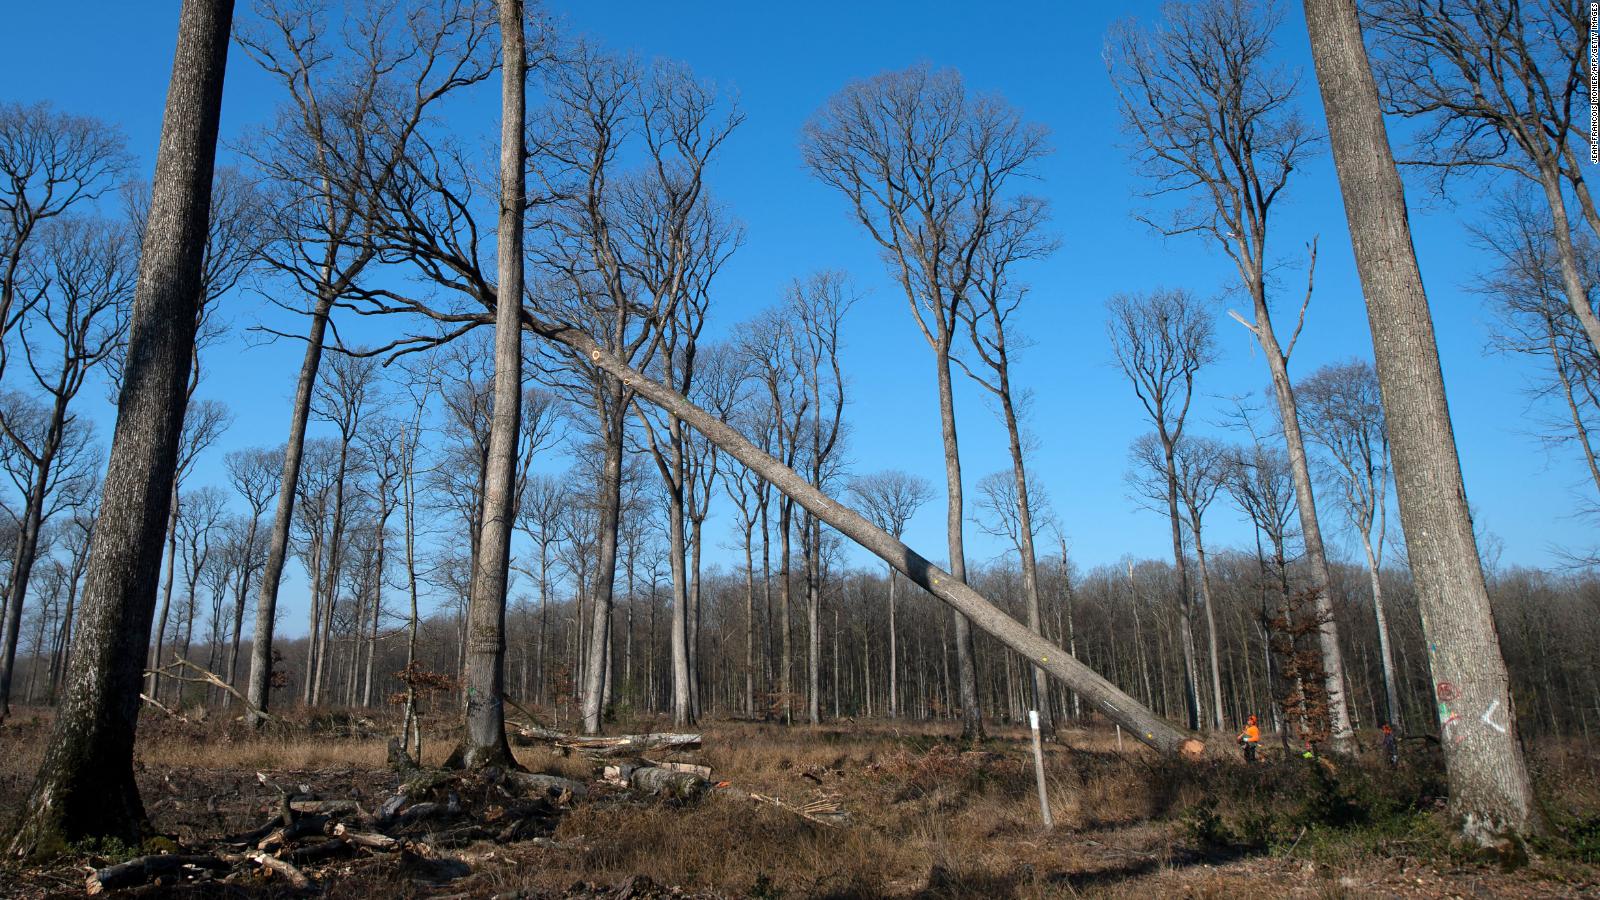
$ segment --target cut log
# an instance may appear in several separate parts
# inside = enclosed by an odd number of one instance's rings
[[[558,747],[596,756],[632,755],[649,750],[674,749],[694,749],[702,746],[702,734],[652,733],[604,737],[571,735],[536,726],[524,725],[517,729],[518,742],[527,744],[540,743],[552,744]]]
[[[504,781],[516,785],[527,793],[559,799],[564,795],[579,799],[587,796],[588,788],[583,783],[567,778],[545,774],[514,771],[508,771],[504,773]]]
[[[334,837],[319,843],[290,850],[286,857],[290,862],[300,865],[328,858],[339,854],[348,848],[348,843],[343,837]]]
[[[709,766],[677,762],[658,762],[647,759],[643,761],[648,765],[666,769],[671,771],[692,774],[709,780],[713,773],[713,769]]]
[[[256,845],[258,850],[272,850],[305,836],[325,833],[330,821],[327,817],[319,815],[307,815],[296,819],[290,826],[276,828]]]
[[[696,800],[709,789],[710,784],[706,779],[692,773],[678,772],[655,766],[635,768],[628,776],[628,784],[635,790],[648,795],[682,801]]]
[[[86,894],[99,895],[105,892],[147,884],[156,879],[177,873],[186,868],[215,871],[226,871],[230,866],[214,855],[192,855],[159,854],[146,856],[96,870],[87,877]]]
[[[374,832],[361,832],[350,830],[345,824],[341,823],[334,826],[334,834],[355,845],[370,849],[388,851],[398,849],[401,841],[387,835]]]
[[[311,880],[303,871],[293,864],[264,852],[256,852],[249,857],[252,861],[273,873],[286,879],[296,890],[307,890],[311,885]]]
[[[299,800],[290,802],[290,808],[297,813],[321,814],[331,816],[350,814],[354,814],[364,818],[368,816],[357,801],[349,799],[336,799],[334,800]]]

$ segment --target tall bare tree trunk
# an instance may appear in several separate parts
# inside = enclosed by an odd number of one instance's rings
[[[1380,649],[1380,659],[1384,680],[1386,721],[1398,731],[1404,731],[1403,717],[1398,698],[1398,684],[1381,585],[1381,572],[1370,536],[1363,534],[1363,544],[1367,559]]]
[[[50,477],[50,460],[42,460],[35,467],[35,476],[28,492],[27,504],[14,558],[4,626],[3,650],[0,650],[0,721],[4,720],[10,713],[10,697],[21,626],[22,613],[32,569],[36,560],[44,514],[43,510]]]
[[[754,716],[755,678],[755,629],[753,551],[753,522],[746,522],[744,530],[745,578],[745,643],[744,666],[744,696],[743,711],[746,716]]]
[[[793,502],[786,497],[780,500],[779,520],[780,536],[780,582],[778,624],[780,631],[780,666],[779,687],[783,708],[783,721],[787,724],[793,721],[792,686],[792,664],[793,660],[790,621],[793,586],[792,569],[791,527],[793,516]]]
[[[165,552],[166,569],[161,592],[161,599],[155,627],[155,642],[150,654],[148,668],[152,670],[148,676],[147,691],[151,697],[159,697],[160,677],[155,671],[161,664],[166,628],[169,616],[171,598],[174,585],[177,560],[176,538],[178,517],[180,513],[180,500],[175,483],[168,520]]]
[[[1320,622],[1317,631],[1331,740],[1334,749],[1341,752],[1352,751],[1354,738],[1346,696],[1344,669],[1331,592],[1331,581],[1316,506],[1308,459],[1292,385],[1287,370],[1287,358],[1281,350],[1268,317],[1263,283],[1257,279],[1252,289],[1256,296],[1256,332],[1269,364],[1292,475],[1306,561],[1311,573],[1314,609]]]
[[[1224,709],[1222,691],[1220,661],[1221,653],[1215,619],[1213,597],[1206,554],[1200,529],[1193,531],[1201,594],[1208,637],[1209,660],[1213,705],[1211,723],[1214,729],[1221,731],[1224,726]]]
[[[689,593],[687,581],[686,546],[682,481],[679,477],[675,484],[668,484],[669,547],[672,582],[672,612],[669,624],[673,721],[675,726],[684,726],[693,721],[688,643]],[[681,442],[677,437],[679,426],[675,421],[671,426],[675,433],[672,445],[670,465],[681,475]]]
[[[1171,441],[1166,441],[1164,448],[1168,508],[1175,569],[1178,583],[1179,639],[1183,668],[1183,697],[1188,728],[1199,729],[1201,716],[1198,683],[1198,668],[1193,637],[1192,614],[1192,590],[1181,535],[1181,521],[1178,509],[1178,485]]]
[[[819,556],[821,552],[818,529],[814,518],[807,516],[802,518],[802,563],[804,571],[806,591],[806,611],[808,628],[807,641],[807,721],[814,726],[821,723],[821,680],[820,676],[821,656],[821,605]]]
[[[184,0],[179,16],[179,29],[129,335],[130,342],[115,431],[87,575],[80,626],[75,637],[66,693],[39,771],[8,844],[8,856],[58,852],[71,843],[94,837],[113,837],[135,845],[149,827],[133,775],[133,751],[143,667],[148,649],[163,537],[169,509],[194,344],[224,76],[233,9],[232,0]]]
[[[505,614],[511,541],[517,486],[517,445],[521,429],[522,371],[522,339],[521,324],[524,266],[526,56],[523,0],[499,0],[502,59],[502,112],[499,213],[497,234],[498,290],[495,325],[495,361],[492,417],[483,498],[482,524],[474,566],[468,612],[465,664],[466,709],[464,739],[452,758],[462,767],[516,766],[504,731]]]
[[[1305,0],[1305,16],[1352,240],[1365,295],[1389,437],[1393,450],[1396,490],[1439,706],[1443,746],[1451,790],[1450,805],[1465,838],[1485,847],[1542,828],[1517,734],[1517,724],[1466,499],[1431,319],[1410,233],[1403,186],[1393,158],[1354,0]]]
[[[276,602],[286,560],[313,390],[315,386],[333,297],[320,297],[314,307],[306,341],[306,348],[298,380],[269,541],[267,558],[261,578],[251,652],[251,666],[247,694],[252,710],[249,714],[251,723],[258,726],[267,721],[258,712],[266,712],[270,706],[273,658],[272,643],[276,620]]]
[[[622,447],[625,407],[621,383],[612,385],[611,421],[608,426],[600,484],[600,508],[597,563],[592,580],[592,625],[587,646],[580,644],[585,655],[581,694],[584,733],[597,734],[602,729],[606,690],[608,647],[611,636],[609,627],[614,594],[616,559],[621,509]],[[680,576],[682,545],[681,522],[681,493],[679,493],[679,530],[678,555]]]
[[[322,701],[322,692],[327,671],[331,668],[328,659],[330,649],[333,619],[339,593],[340,555],[343,539],[345,509],[344,482],[348,469],[348,455],[351,436],[342,434],[334,490],[334,503],[330,534],[327,540],[327,559],[324,567],[323,612],[319,631],[314,630],[311,636],[316,648],[314,674],[311,679],[310,705],[319,706]]]
[[[891,719],[898,718],[900,714],[898,678],[897,623],[896,607],[897,603],[897,583],[898,575],[891,566],[888,570],[889,583],[888,590],[889,667],[889,693],[888,714]]]
[[[259,516],[253,515],[247,531],[244,547],[245,558],[240,564],[239,579],[235,593],[233,628],[227,660],[227,684],[237,685],[237,665],[242,633],[242,626],[249,585],[248,573],[256,542],[259,524]],[[234,701],[233,695],[224,691],[223,703],[230,707]]]
[[[940,341],[936,356],[942,432],[948,498],[946,523],[949,560],[953,577],[965,583],[963,491],[950,368],[949,347],[950,334],[945,333]],[[962,736],[968,740],[981,740],[985,736],[978,696],[974,646],[969,620],[957,610],[952,612],[957,663],[957,678],[963,721]],[[942,313],[939,327],[944,328]]]

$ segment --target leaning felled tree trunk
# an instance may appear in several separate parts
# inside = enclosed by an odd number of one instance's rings
[[[1517,733],[1517,725],[1474,536],[1451,425],[1432,322],[1410,234],[1402,182],[1395,166],[1354,0],[1305,0],[1305,15],[1354,250],[1365,294],[1387,427],[1392,445],[1397,497],[1430,658],[1450,786],[1450,806],[1467,840],[1493,847],[1541,827]]]
[[[1061,680],[1139,740],[1164,753],[1198,756],[1205,747],[1200,739],[1161,718],[1084,665],[995,606],[962,581],[943,570],[853,510],[832,499],[795,472],[754,445],[730,425],[674,391],[642,375],[605,350],[581,330],[525,317],[526,326],[536,333],[585,355],[593,364],[632,386],[636,393],[697,430],[717,446],[821,520],[877,556],[976,625]]]
[[[232,0],[184,0],[180,13],[178,35],[130,328],[125,374],[99,518],[91,550],[79,628],[74,640],[66,691],[41,767],[7,845],[10,856],[50,854],[87,838],[112,837],[134,844],[148,826],[133,774],[133,748],[142,682],[194,344],[226,59],[234,5]]]
[[[515,766],[504,729],[505,612],[511,535],[515,510],[517,443],[520,431],[522,390],[520,304],[523,293],[523,242],[525,199],[525,113],[527,67],[522,0],[499,0],[502,47],[502,123],[500,169],[500,200],[497,246],[499,300],[495,319],[495,366],[492,420],[484,488],[481,533],[470,590],[465,651],[465,734],[451,761],[468,769],[488,765]]]

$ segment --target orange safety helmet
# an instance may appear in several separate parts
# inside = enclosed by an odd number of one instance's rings
[[[1248,724],[1257,724],[1257,717],[1253,714],[1249,715],[1247,720]]]

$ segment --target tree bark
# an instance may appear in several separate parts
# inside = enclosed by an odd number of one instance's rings
[[[133,774],[133,745],[161,555],[160,548],[169,509],[195,337],[224,76],[233,9],[232,0],[184,0],[179,16],[179,30],[130,329],[129,347],[116,424],[66,692],[39,771],[8,844],[9,855],[40,855],[63,851],[69,843],[103,835],[135,844],[148,826]]]
[[[1305,13],[1335,161],[1367,307],[1396,478],[1396,490],[1435,687],[1451,793],[1450,806],[1466,839],[1485,846],[1542,828],[1517,735],[1517,724],[1466,499],[1431,319],[1410,232],[1402,182],[1395,166],[1354,0],[1305,0]]]
[[[493,406],[483,498],[482,522],[469,599],[465,664],[466,707],[464,740],[454,755],[464,769],[489,765],[516,768],[504,729],[505,614],[512,528],[515,514],[517,445],[521,430],[522,360],[521,304],[524,291],[525,133],[527,63],[523,0],[498,0],[502,54],[502,113],[497,260],[498,301],[496,305]]]

